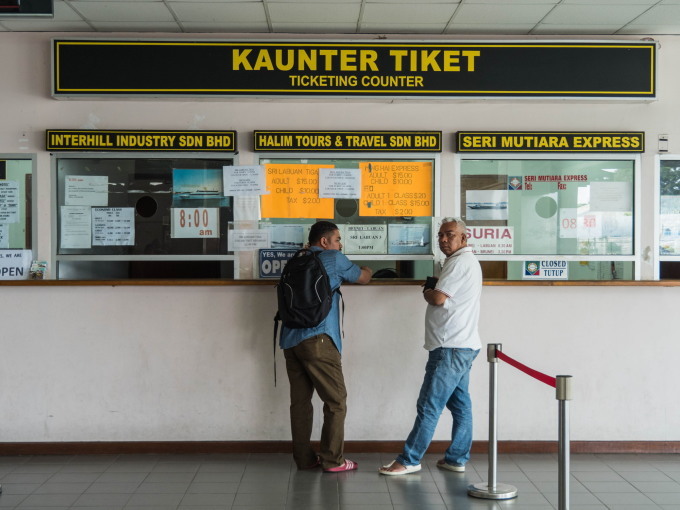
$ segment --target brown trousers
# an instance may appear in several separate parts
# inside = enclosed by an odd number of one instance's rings
[[[346,412],[346,400],[347,394],[341,364],[341,356],[329,335],[322,334],[307,339],[294,347],[284,350],[287,372],[290,384],[290,412],[294,459],[299,469],[314,465],[317,455],[310,444],[313,421],[313,412],[312,397],[315,389],[324,404],[323,408],[324,420],[321,434],[319,455],[323,469],[343,465],[344,427]]]

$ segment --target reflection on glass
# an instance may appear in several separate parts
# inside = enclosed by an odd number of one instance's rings
[[[633,255],[633,230],[634,162],[625,160],[608,161],[604,160],[462,160],[461,200],[466,206],[462,211],[469,228],[474,228],[478,243],[486,247],[499,245],[478,237],[488,226],[489,235],[496,235],[500,226],[512,227],[512,239],[506,239],[498,253],[511,253],[518,255]],[[480,216],[486,210],[486,216]]]

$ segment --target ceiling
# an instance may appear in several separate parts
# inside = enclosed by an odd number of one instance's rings
[[[409,34],[448,35],[537,35],[651,35],[680,34],[680,0],[273,0],[54,0],[54,18],[0,19],[0,32],[98,32],[187,33]]]

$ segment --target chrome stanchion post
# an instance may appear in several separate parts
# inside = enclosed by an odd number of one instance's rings
[[[489,363],[490,370],[489,379],[489,430],[488,453],[488,483],[471,484],[468,488],[468,495],[473,497],[485,499],[510,499],[517,496],[517,488],[513,486],[505,484],[497,484],[496,476],[497,472],[497,422],[496,418],[497,412],[497,371],[498,359],[496,355],[496,351],[501,349],[502,344],[487,344],[487,359]]]
[[[558,375],[556,378],[556,397],[559,402],[559,429],[558,452],[558,510],[569,510],[570,504],[570,442],[569,419],[569,402],[572,398],[572,390],[571,383],[573,378],[569,375]]]

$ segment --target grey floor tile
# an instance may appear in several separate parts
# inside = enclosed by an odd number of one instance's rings
[[[288,510],[285,505],[245,505],[247,506],[239,505],[232,506],[232,510]]]
[[[80,496],[79,494],[34,494],[28,496],[21,501],[21,506],[65,506],[67,507],[73,504]]]
[[[641,493],[595,493],[595,496],[607,506],[619,505],[634,506],[651,505],[649,504],[655,503],[648,497]]]
[[[57,473],[50,477],[47,483],[92,483],[98,479],[101,476],[100,473],[86,472],[81,473],[75,472],[66,472],[62,471]]]
[[[193,478],[193,483],[225,483],[229,482],[234,483],[239,483],[242,479],[242,473],[238,472],[209,471],[208,471],[198,471]]]
[[[187,494],[198,494],[202,493],[211,494],[234,494],[237,492],[239,483],[233,482],[228,482],[206,483],[198,482],[200,483],[191,483],[187,489]]]
[[[386,480],[387,485],[389,492],[434,492],[438,492],[439,488],[437,482],[430,482],[418,480],[413,481],[413,479],[406,477],[393,477]]]
[[[632,485],[625,481],[584,481],[583,484],[588,490],[594,493],[635,493],[640,492]]]
[[[12,495],[27,494],[31,494],[41,486],[41,484],[32,484],[10,483],[2,483],[2,494],[5,495],[14,494]]]
[[[207,494],[203,493],[201,494],[188,494],[183,497],[180,504],[185,507],[188,506],[229,506],[233,504],[235,498],[235,494]]]
[[[114,505],[104,504],[106,505],[94,506],[79,506],[77,507],[73,506],[69,508],[76,508],[79,510],[123,510],[124,506],[122,505]]]
[[[392,505],[391,495],[388,493],[340,493],[340,506],[355,505]]]
[[[609,481],[624,481],[624,478],[618,472],[611,470],[606,471],[596,471],[592,472],[588,471],[584,472],[572,472],[572,476],[574,477],[582,483],[600,481],[598,482]]]
[[[238,486],[237,493],[259,493],[263,492],[270,493],[287,493],[289,489],[289,484],[287,478],[283,479],[271,479],[265,482],[252,482],[242,481]]]
[[[445,473],[436,468],[436,461],[441,455],[432,454],[423,459],[423,470],[417,474],[400,477],[384,477],[366,466],[378,466],[392,459],[392,454],[361,454],[349,456],[362,464],[363,470],[326,475],[319,470],[297,471],[289,455],[156,455],[0,457],[0,481],[5,491],[0,497],[0,509],[39,510],[93,510],[393,510],[552,510],[558,506],[556,455],[499,455],[497,482],[516,486],[520,494],[516,499],[504,501],[475,499],[466,495],[470,483],[478,483],[488,476],[485,456],[474,456],[464,474]],[[572,510],[680,510],[680,455],[579,455],[571,457],[570,501]]]
[[[193,473],[197,472],[200,466],[200,463],[191,461],[193,462],[158,462],[151,471],[157,473]]]
[[[193,481],[196,476],[196,472],[161,472],[155,471],[150,473],[143,478],[143,483],[180,483],[184,482],[189,483]]]
[[[86,490],[91,484],[86,482],[84,483],[58,483],[50,481],[43,484],[33,492],[36,494],[80,494]]]
[[[123,506],[127,503],[131,496],[131,494],[83,494],[73,504],[74,507],[95,507],[111,505],[114,506],[118,505]]]
[[[61,473],[103,473],[110,467],[111,463],[83,463],[73,462],[63,466],[59,471]]]
[[[189,486],[189,482],[152,483],[144,482],[137,487],[134,493],[142,494],[146,493],[159,494],[185,494]]]
[[[292,508],[327,507],[338,507],[340,500],[339,494],[331,492],[326,492],[318,491],[320,492],[300,493],[295,493],[289,494],[286,503],[287,507]]]
[[[11,494],[3,494],[0,497],[0,508],[14,508],[18,505],[22,503],[28,496],[27,495]]]
[[[640,491],[646,493],[680,493],[680,483],[672,481],[665,482],[663,481],[636,481],[630,483]]]
[[[0,480],[0,484],[9,483],[36,483],[41,484],[47,481],[51,476],[50,474],[40,473],[41,474],[32,473],[11,473],[6,475]]]
[[[639,472],[635,471],[627,472],[629,471],[621,473],[621,476],[626,480],[630,482],[669,482],[674,480],[671,477],[664,473],[660,471],[645,471]]]
[[[99,483],[141,483],[150,475],[145,472],[106,472],[98,475],[96,482]]]
[[[391,493],[390,496],[393,504],[404,505],[415,505],[421,503],[427,505],[441,505],[445,503],[442,495],[437,493],[405,493],[399,494],[395,493]]]
[[[382,480],[378,480],[374,481],[359,481],[352,483],[339,484],[339,491],[345,493],[349,493],[372,492],[372,493],[389,492],[387,483]]]
[[[646,495],[655,503],[661,505],[680,505],[680,493],[647,493]]]
[[[419,504],[408,504],[404,505],[398,504],[393,505],[393,510],[447,510],[446,505],[434,505],[418,503]]]
[[[180,505],[177,510],[231,510],[233,505],[229,504],[230,505],[210,505],[192,506],[188,506]],[[129,508],[125,510],[133,510]]]
[[[154,494],[146,494],[148,493],[138,494],[140,493],[131,495],[127,503],[128,506],[150,506],[154,505],[161,506],[178,506],[184,495],[182,494],[162,494],[158,493]]]
[[[88,487],[84,492],[94,494],[98,493],[103,494],[129,494],[134,493],[139,486],[138,482],[95,482]]]
[[[287,497],[286,493],[269,494],[263,493],[248,493],[238,494],[237,492],[234,502],[234,506],[273,506],[280,505],[285,506]]]

